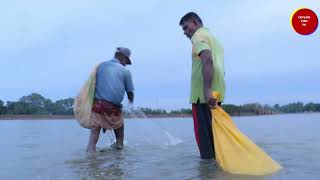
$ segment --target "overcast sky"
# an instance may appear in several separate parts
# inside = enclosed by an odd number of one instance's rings
[[[35,92],[53,100],[72,97],[76,95],[96,63],[112,59],[116,46],[126,46],[132,50],[132,61],[133,65],[128,67],[132,72],[136,96],[135,106],[148,106],[156,108],[173,109],[190,107],[189,102],[191,59],[191,41],[184,36],[179,23],[180,18],[189,11],[193,11],[199,14],[205,24],[223,45],[225,50],[225,66],[227,89],[225,103],[240,104],[254,102],[265,104],[283,104],[299,101],[320,103],[320,28],[310,36],[303,36],[294,32],[290,24],[290,16],[293,11],[302,6],[312,9],[320,16],[320,1],[312,0],[280,0],[258,1],[254,0],[242,1],[186,1],[178,0],[174,1],[162,0],[135,1],[79,0],[75,1],[57,0],[53,1],[43,0],[15,1],[17,0],[1,2],[0,11],[0,99],[4,101],[15,101],[25,95]]]

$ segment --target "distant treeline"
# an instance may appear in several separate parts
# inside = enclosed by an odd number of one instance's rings
[[[1,99],[0,102],[0,115],[73,115],[73,105],[74,99],[72,98],[58,100],[54,102],[51,100],[46,98],[41,95],[36,93],[29,94],[31,95],[21,97],[18,101],[14,102],[15,101],[7,101],[5,105]]]
[[[242,105],[224,104],[222,106],[223,108],[228,114],[233,115],[257,115],[270,114],[291,113],[313,112],[320,112],[320,103],[311,103],[303,104],[302,102],[299,102],[295,103],[291,103],[284,105],[280,106],[279,104],[276,104],[272,106],[268,105],[262,105],[258,103],[251,103]],[[164,110],[160,109],[142,108],[140,109],[147,115],[169,115],[192,114],[192,112],[191,108],[176,110],[175,110],[168,112]]]
[[[21,97],[18,101],[8,101],[5,103],[0,99],[0,115],[73,115],[73,107],[74,99],[72,98],[58,100],[54,102],[51,100],[46,98],[41,95],[36,93],[29,94],[31,95]],[[268,105],[262,105],[258,103],[253,103],[241,105],[224,104],[223,109],[227,112],[232,115],[253,115],[285,113],[317,112],[320,112],[320,103],[311,103],[303,104],[301,101],[296,103],[292,103],[285,105],[280,106],[278,103],[272,106]],[[139,108],[140,113],[142,112],[146,115],[192,115],[192,109],[190,108],[168,111],[161,109],[143,108]],[[126,115],[129,112],[125,112]]]

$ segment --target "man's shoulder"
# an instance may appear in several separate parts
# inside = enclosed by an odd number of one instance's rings
[[[104,67],[109,66],[113,65],[111,66],[116,66],[120,65],[119,68],[121,66],[117,61],[113,59],[105,61],[103,61],[99,63],[99,67]]]
[[[204,28],[199,32],[199,37],[212,39],[213,38],[213,34],[208,30],[210,29]]]
[[[112,67],[109,67],[115,69],[117,71],[123,73],[121,74],[126,74],[126,75],[130,73],[129,69],[128,69],[124,66],[119,63],[113,61],[112,63]]]
[[[102,61],[96,64],[98,65],[96,66],[100,67],[105,65],[110,61]]]
[[[209,40],[213,39],[213,36],[209,30],[209,29],[203,27],[197,30],[192,38],[192,42],[196,42],[201,41]]]
[[[127,75],[131,75],[131,73],[129,69],[124,67],[123,68],[123,72]]]

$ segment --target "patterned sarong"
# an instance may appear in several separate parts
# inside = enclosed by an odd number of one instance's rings
[[[121,109],[117,106],[116,106],[109,102],[102,100],[94,100],[94,102],[92,108],[91,120],[93,124],[93,126],[97,127],[101,127],[105,129],[111,130],[112,129],[117,129],[123,126],[123,118]]]

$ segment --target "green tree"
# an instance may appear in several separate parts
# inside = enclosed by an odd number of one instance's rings
[[[304,107],[302,102],[298,102],[296,103],[290,103],[287,105],[281,106],[281,111],[285,113],[297,113],[302,112],[304,111]]]
[[[33,106],[43,108],[45,107],[45,103],[47,99],[45,98],[41,95],[37,93],[33,93],[27,96],[24,96],[18,100],[21,102],[27,103]]]
[[[269,105],[266,104],[262,106],[262,114],[272,114],[274,112],[273,108]]]
[[[303,111],[312,112],[319,112],[320,110],[320,104],[314,103],[309,103],[305,105],[303,109],[305,110]]]
[[[262,114],[262,106],[260,104],[256,103],[251,103],[249,104],[244,104],[241,108],[241,112],[248,113]]]
[[[69,98],[67,99],[63,99],[59,100],[54,103],[53,102],[52,109],[50,109],[50,112],[53,114],[68,115],[72,115],[73,113],[73,108],[74,100],[73,98]]]
[[[275,104],[272,108],[274,112],[279,113],[281,112],[281,108],[279,104]]]
[[[158,109],[144,108],[140,108],[142,112],[143,111],[146,115],[160,115],[167,114],[166,110]]]
[[[192,114],[192,110],[189,108],[186,109],[184,108],[181,109],[169,111],[171,112],[168,114]]]
[[[242,107],[231,104],[223,104],[222,107],[224,110],[225,111],[229,114],[231,115],[235,115],[240,114],[241,108]]]
[[[24,110],[28,112],[31,111],[33,115],[34,114],[49,114],[48,110],[47,109],[48,104],[50,104],[51,100],[49,99],[44,98],[43,96],[37,93],[33,93],[27,96],[23,96],[22,98],[20,98],[18,102],[23,104],[23,106],[27,106],[25,107],[30,109]]]
[[[0,115],[1,115],[5,114],[6,108],[3,101],[1,99],[0,102]]]
[[[25,115],[36,114],[38,110],[36,107],[24,102],[14,102],[8,101],[7,104],[7,109],[6,114],[11,115]]]

